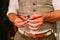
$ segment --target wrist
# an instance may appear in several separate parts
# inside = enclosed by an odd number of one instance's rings
[[[8,17],[11,22],[15,22],[14,21],[16,17],[16,14],[14,13],[10,13],[9,12]]]
[[[49,13],[45,14],[43,14],[43,18],[45,22],[46,21],[50,18],[51,14]]]

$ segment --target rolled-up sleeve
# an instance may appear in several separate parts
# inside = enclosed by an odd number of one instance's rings
[[[52,0],[52,5],[53,3],[54,10],[60,10],[60,0]]]
[[[9,3],[7,14],[7,17],[9,13],[13,13],[17,14],[17,10],[19,10],[18,4],[18,0],[10,0]]]

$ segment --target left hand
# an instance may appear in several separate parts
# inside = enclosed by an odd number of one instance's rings
[[[39,28],[43,23],[43,17],[42,16],[38,14],[33,14],[35,15],[30,16],[29,20],[27,21],[29,21],[28,25],[31,27],[28,27],[32,30],[36,30],[35,31],[39,29]]]

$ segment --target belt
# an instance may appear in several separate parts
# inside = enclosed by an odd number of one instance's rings
[[[31,33],[28,33],[20,30],[19,32],[23,35],[24,35],[31,38],[40,38],[51,35],[53,32],[53,30],[50,30],[44,33],[32,35]]]

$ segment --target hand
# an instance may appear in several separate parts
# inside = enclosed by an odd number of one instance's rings
[[[14,22],[16,26],[22,28],[20,27],[25,27],[27,22],[26,20],[28,20],[22,16],[18,16],[16,17]]]
[[[35,15],[30,16],[29,20],[27,21],[29,21],[28,25],[31,27],[28,27],[32,30],[38,30],[39,28],[43,23],[43,19],[42,15],[37,14],[33,14]]]

